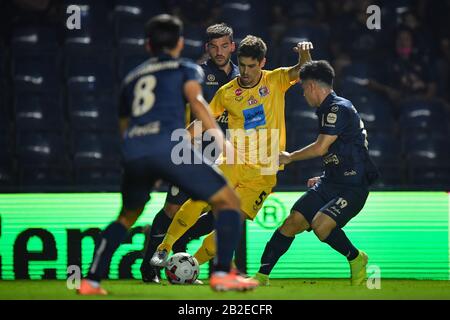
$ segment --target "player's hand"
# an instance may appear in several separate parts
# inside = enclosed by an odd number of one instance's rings
[[[288,164],[292,161],[291,159],[291,155],[290,153],[285,151],[281,151],[279,155],[279,161],[280,165],[284,165]]]
[[[310,61],[312,60],[309,51],[313,49],[313,45],[312,42],[307,41],[303,41],[298,43],[297,43],[296,47],[293,48],[294,51],[298,53],[299,57],[299,64],[301,65],[308,61]]]
[[[310,188],[311,188],[317,183],[320,181],[320,177],[314,177],[309,179],[308,179],[307,183],[307,187]]]

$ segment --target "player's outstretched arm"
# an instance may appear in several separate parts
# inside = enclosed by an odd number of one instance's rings
[[[194,80],[186,82],[184,86],[184,92],[188,103],[190,104],[191,110],[199,121],[201,121],[202,127],[204,131],[208,130],[214,137],[218,145],[222,147],[225,146],[225,140],[224,136],[215,119],[209,110],[208,105],[202,94],[202,89],[200,83]],[[188,127],[188,130],[192,135],[193,123]]]
[[[337,135],[330,135],[320,134],[315,142],[299,150],[295,151],[291,153],[284,151],[280,152],[279,159],[280,164],[288,164],[295,161],[305,160],[314,158],[325,155],[328,151],[328,150],[331,145],[338,137]]]
[[[311,60],[310,50],[313,49],[313,44],[310,42],[305,41],[303,42],[299,42],[293,50],[298,53],[298,63],[294,66],[289,69],[289,77],[290,81],[294,81],[298,80],[299,76],[299,72],[302,65]]]

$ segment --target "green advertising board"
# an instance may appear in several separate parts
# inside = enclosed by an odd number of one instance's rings
[[[94,243],[93,237],[112,220],[116,218],[120,207],[120,195],[115,193],[84,193],[78,194],[0,194],[0,279],[9,280],[24,278],[36,279],[47,278],[65,279],[68,265],[81,264],[84,275],[93,256]],[[384,278],[450,279],[449,250],[449,195],[445,192],[372,192],[362,212],[345,227],[345,231],[354,244],[369,254],[369,270],[376,270]],[[297,236],[288,252],[282,257],[272,273],[272,278],[343,278],[349,275],[348,264],[344,258],[316,238],[312,231]],[[246,249],[247,273],[252,274],[258,270],[261,253],[274,231],[289,213],[291,207],[302,193],[298,192],[278,192],[270,195],[254,222],[247,221]],[[113,256],[109,277],[113,279],[131,277],[140,278],[139,268],[144,240],[142,227],[151,223],[155,215],[163,205],[165,198],[164,193],[154,193],[142,216],[130,235]],[[190,242],[188,249],[193,254],[201,244],[201,239]],[[200,278],[206,278],[209,272],[206,265],[201,268]]]

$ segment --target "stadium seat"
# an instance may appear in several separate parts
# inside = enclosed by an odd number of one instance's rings
[[[376,165],[380,173],[380,179],[374,184],[378,187],[383,187],[391,185],[396,186],[402,185],[404,181],[404,173],[402,169],[402,165],[403,161],[401,153],[401,148],[399,140],[396,136],[384,134],[379,134],[375,135],[369,135],[368,139],[369,145],[369,154]]]
[[[156,1],[134,0],[115,0],[114,13],[116,19],[121,17],[147,19],[158,14],[164,13],[164,9],[161,1]]]
[[[295,28],[288,31],[283,37],[280,50],[281,50],[281,65],[286,66],[295,65],[298,61],[298,55],[292,50],[298,42],[305,41],[309,41],[313,42],[314,48],[312,52],[313,58],[317,60],[324,59],[329,59],[330,53],[329,55],[328,40],[329,36],[327,31],[322,27],[316,27],[304,25],[300,28]]]
[[[123,81],[123,80],[128,73],[144,62],[149,59],[149,55],[145,54],[142,54],[138,55],[126,55],[119,57],[118,64],[118,75],[117,75],[120,82]]]
[[[314,110],[313,108],[308,106],[306,101],[303,95],[303,90],[300,84],[295,84],[289,89],[288,90],[285,95],[285,107],[286,111],[285,112],[288,117],[294,112],[298,111],[299,109],[302,110]]]
[[[450,119],[449,115],[439,103],[435,103],[424,100],[408,100],[403,103],[401,107],[400,121],[401,127],[404,132],[409,132],[417,130],[446,134],[448,133],[448,127],[447,125]]]
[[[80,24],[81,29],[76,29],[70,30],[65,27],[64,44],[65,53],[84,53],[92,51],[99,48],[111,48],[113,43],[114,33],[110,31],[113,29],[112,18],[108,11],[108,6],[102,1],[97,2],[79,1],[81,19]],[[72,1],[66,1],[70,4],[76,4],[77,1],[70,3]]]
[[[13,57],[12,66],[12,74],[15,92],[34,92],[51,93],[59,92],[61,88],[60,86],[61,74],[60,61],[53,56],[49,55],[29,55],[25,56],[17,56]]]
[[[96,167],[111,166],[118,167],[120,163],[120,142],[118,134],[83,133],[77,133],[72,139],[73,158],[74,168],[87,167]]]
[[[16,131],[32,131],[37,130],[43,132],[45,131],[63,133],[65,128],[65,120],[62,107],[57,99],[49,98],[52,96],[30,95],[17,95],[15,101],[15,109]]]
[[[112,167],[92,168],[81,168],[75,169],[75,185],[83,187],[83,190],[92,191],[110,191],[112,190],[117,191],[120,189],[120,185],[122,176],[122,171],[120,167],[116,167]]]
[[[239,32],[244,35],[249,34],[253,34],[255,29],[254,26],[254,21],[252,11],[252,3],[247,1],[227,1],[222,5],[221,10],[221,16],[220,20],[226,23],[231,26],[237,32]]]
[[[372,93],[362,93],[360,94],[347,96],[349,100],[351,100],[364,123],[365,128],[368,130],[369,135],[378,133],[393,134],[397,129],[397,125],[394,113],[394,106],[385,97]]]
[[[134,49],[139,51],[132,53],[144,53],[145,47],[145,43],[144,20],[139,20],[121,19],[115,21],[116,42],[122,53],[131,53],[123,50],[126,49]]]
[[[115,99],[107,96],[77,95],[69,98],[68,109],[70,125],[73,132],[92,131],[103,131],[118,132],[118,113]]]
[[[67,167],[68,159],[67,147],[64,136],[57,134],[34,132],[32,133],[19,133],[17,137],[16,148],[19,164],[22,167]]]
[[[9,131],[4,130],[0,130],[0,164],[5,165],[11,165],[13,160],[13,146],[14,146],[11,134]],[[4,128],[5,127],[0,127],[0,128]]]
[[[17,55],[34,53],[32,54],[55,54],[59,49],[59,38],[61,37],[58,28],[43,27],[41,26],[29,26],[25,27],[14,28],[11,40],[11,47],[13,54]]]
[[[0,188],[7,187],[13,187],[17,184],[17,180],[16,173],[12,165],[4,164],[0,163]]]
[[[81,56],[79,57],[72,57],[70,61],[67,62],[66,67],[66,77],[68,93],[71,95],[80,92],[87,92],[100,93],[113,92],[116,81],[115,73],[109,57],[101,57]]]
[[[20,182],[19,182],[22,187],[27,187],[26,191],[27,190],[33,191],[27,188],[36,187],[40,189],[36,189],[42,192],[42,187],[46,187],[52,190],[60,188],[69,186],[73,183],[73,179],[72,174],[70,167],[61,168],[41,167],[26,167],[20,170],[19,178]]]
[[[405,157],[407,162],[408,183],[420,186],[441,186],[444,184],[449,185],[450,157],[448,137],[440,138],[432,138],[432,135],[423,134],[416,137],[411,137],[412,141],[406,144],[405,149]]]
[[[373,78],[373,71],[369,63],[362,61],[354,61],[349,65],[342,69],[341,74],[339,78],[339,91],[343,96],[370,95],[372,92],[364,85],[364,81]]]

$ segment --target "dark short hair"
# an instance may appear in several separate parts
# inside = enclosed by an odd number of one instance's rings
[[[207,42],[210,42],[211,40],[227,36],[230,38],[230,41],[233,41],[233,30],[231,27],[224,23],[218,23],[220,24],[216,24],[209,26],[206,30],[207,38]]]
[[[179,18],[166,14],[162,14],[153,17],[146,23],[145,28],[145,35],[149,42],[151,49],[154,54],[158,54],[165,49],[174,49],[176,46],[179,39],[182,35],[183,29],[183,24]]]
[[[237,55],[239,57],[250,57],[259,61],[259,62],[263,60],[266,55],[267,50],[267,46],[261,38],[251,35],[247,35],[240,43],[238,48]]]
[[[322,60],[317,61],[311,61],[304,64],[300,69],[300,78],[302,81],[311,80],[322,82],[331,87],[333,87],[333,82],[335,75],[334,69],[329,63],[328,61]]]

